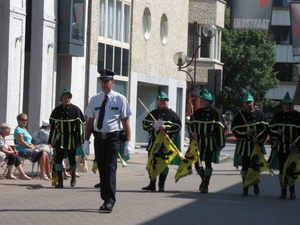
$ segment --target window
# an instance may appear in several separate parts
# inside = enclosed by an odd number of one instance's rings
[[[290,27],[288,26],[272,26],[270,31],[269,32],[269,36],[270,40],[276,42],[276,44],[290,44]]]
[[[100,36],[104,37],[105,21],[104,23],[105,19],[105,0],[101,0],[100,3],[100,8],[99,23],[99,36]]]
[[[107,38],[113,39],[113,31],[114,15],[114,0],[108,0],[108,4],[107,21]]]
[[[164,13],[162,17],[161,16],[160,32],[161,40],[163,44],[166,44],[168,35],[168,20],[166,15]]]
[[[128,43],[129,43],[129,39],[130,27],[130,6],[126,4],[124,6],[124,16],[123,33],[123,42]]]
[[[130,4],[125,4],[123,0],[100,0],[99,13],[99,36],[102,37],[118,41],[119,42],[129,43],[130,31]]]
[[[274,68],[276,72],[277,71],[278,71],[277,78],[278,79],[281,81],[292,81],[293,68],[293,64],[291,63],[276,63]]]
[[[202,39],[198,36],[197,31],[194,30],[194,24],[189,24],[188,27],[188,48],[187,57],[188,57],[192,58],[194,53],[194,52],[199,45],[201,45],[200,49],[199,50],[196,55],[196,59],[203,58],[211,58],[218,59],[219,61],[220,55],[220,45],[221,47],[220,38],[220,32],[218,31],[216,35],[217,36],[211,39],[211,40],[214,45],[212,46],[209,39],[202,38]],[[198,25],[197,29],[202,33],[203,27],[203,26]],[[193,37],[195,46],[193,48]]]
[[[274,0],[273,5],[277,7],[289,7],[290,3],[292,0]]]
[[[115,46],[110,45],[102,43],[98,43],[98,71],[104,68],[106,68],[115,71],[117,75],[126,76],[128,76],[129,72],[128,70],[129,68],[129,50]]]
[[[151,27],[151,14],[149,8],[145,8],[143,16],[143,30],[145,39],[148,39],[150,37]]]

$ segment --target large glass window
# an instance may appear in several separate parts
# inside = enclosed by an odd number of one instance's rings
[[[292,81],[293,68],[293,64],[289,63],[276,63],[274,69],[278,72],[277,77],[280,81]]]
[[[98,71],[104,68],[105,54],[105,45],[101,43],[98,43]]]
[[[115,40],[121,41],[121,21],[122,13],[121,15],[122,9],[122,3],[121,1],[117,1],[116,4],[116,15],[115,32]]]
[[[272,26],[270,31],[269,32],[269,39],[272,41],[276,42],[276,44],[290,44],[290,27],[288,26]]]
[[[105,0],[101,0],[100,3],[100,8],[99,23],[99,36],[100,36],[104,37],[105,23],[105,2],[106,2]]]
[[[197,31],[194,30],[194,24],[189,24],[188,29],[188,49],[187,56],[189,57],[193,57],[194,52],[199,45],[201,45],[200,49],[199,50],[196,55],[196,58],[208,58],[213,57],[216,59],[215,57],[217,57],[219,53],[216,52],[219,51],[220,47],[220,40],[216,38],[220,38],[219,37],[215,37],[216,41],[213,42],[215,47],[215,52],[213,56],[210,56],[211,43],[210,43],[209,39],[202,38],[202,39],[198,36]],[[202,34],[203,26],[198,25],[198,28],[197,28]],[[193,37],[194,39],[194,43],[195,45],[193,49]]]
[[[115,71],[117,75],[126,76],[128,76],[129,72],[129,50],[114,46],[101,43],[99,43],[98,46],[98,71],[104,68],[106,68]]]
[[[108,0],[108,5],[107,22],[107,38],[109,38],[113,39],[113,31],[114,15],[114,0]]]
[[[127,49],[123,49],[123,53],[122,68],[122,75],[124,76],[128,76],[129,70],[129,50]]]
[[[105,68],[110,69],[114,71],[119,75],[124,76],[128,76],[129,63],[129,59],[130,25],[130,16],[131,6],[129,1],[121,0],[100,0],[99,11],[99,33],[98,56],[98,68]]]
[[[102,37],[118,41],[120,42],[129,43],[130,33],[130,5],[124,3],[124,0],[100,0],[99,13],[99,36]]]
[[[117,47],[115,47],[114,62],[114,70],[117,74],[121,74],[121,48]]]
[[[130,27],[130,6],[126,4],[124,6],[124,16],[123,33],[123,42],[128,43],[129,43],[129,39]]]

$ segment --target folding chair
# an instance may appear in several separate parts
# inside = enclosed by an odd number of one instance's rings
[[[19,156],[20,159],[22,163],[22,167],[24,168],[24,164],[25,160],[26,160],[30,161],[31,165],[32,163],[31,177],[33,180],[34,172],[35,164],[37,164],[36,177],[38,177],[39,173],[39,162],[36,162],[34,163],[29,160],[27,159],[25,159]],[[16,168],[15,171],[16,173]]]
[[[8,159],[6,158],[0,162],[0,167],[2,168],[3,172],[0,176],[3,178],[5,177],[8,167],[7,166]]]

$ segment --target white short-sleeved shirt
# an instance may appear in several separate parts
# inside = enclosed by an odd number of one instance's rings
[[[5,147],[3,148],[8,149],[8,145],[3,137],[0,135],[0,147]],[[6,154],[5,153],[0,151],[0,162],[4,161],[6,157]]]
[[[112,90],[107,94],[108,98],[105,108],[105,114],[103,122],[103,127],[98,131],[97,124],[101,105],[104,99],[105,95],[102,91],[92,97],[85,111],[85,115],[90,118],[94,118],[94,131],[101,132],[105,133],[118,131],[122,130],[121,119],[129,117],[132,114],[127,99],[121,94]]]

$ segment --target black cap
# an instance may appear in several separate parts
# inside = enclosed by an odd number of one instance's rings
[[[99,71],[100,75],[100,76],[99,78],[104,81],[110,80],[114,78],[114,75],[117,74],[113,71],[107,69],[103,69]]]

